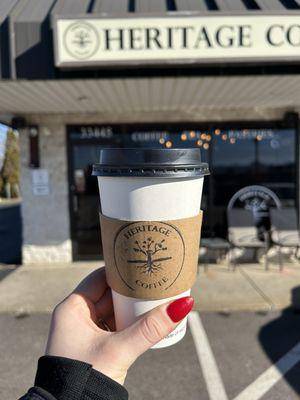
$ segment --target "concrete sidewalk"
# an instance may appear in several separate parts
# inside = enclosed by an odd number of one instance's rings
[[[193,295],[195,299],[195,309],[201,311],[217,311],[221,312],[232,311],[266,311],[274,309],[282,309],[289,306],[292,302],[300,308],[300,265],[292,264],[287,264],[281,273],[277,266],[273,266],[266,272],[260,264],[246,264],[233,271],[222,265],[210,265],[206,271],[200,267],[197,281],[193,289]],[[5,267],[0,267],[0,275],[3,279],[0,283],[0,313],[12,313],[19,314],[47,312],[51,312],[56,304],[62,300],[86,275],[104,263],[98,262],[87,262],[67,264],[21,266],[17,268]]]

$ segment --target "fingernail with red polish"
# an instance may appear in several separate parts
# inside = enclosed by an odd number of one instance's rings
[[[183,297],[176,300],[169,304],[167,308],[167,313],[173,322],[178,322],[184,318],[191,310],[193,306],[194,302],[194,301],[193,297],[189,296],[185,297]]]

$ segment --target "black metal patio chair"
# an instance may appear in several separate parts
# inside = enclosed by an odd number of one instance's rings
[[[227,210],[228,230],[228,237],[230,245],[232,250],[236,248],[241,249],[252,249],[255,251],[256,261],[257,259],[258,249],[263,249],[265,257],[264,261],[265,269],[268,270],[268,258],[267,254],[269,249],[269,242],[267,233],[263,233],[264,241],[260,240],[258,236],[258,230],[256,226],[253,214],[251,211],[236,208]],[[233,256],[233,265],[235,269],[237,262]],[[230,256],[230,263],[232,259]]]
[[[215,237],[211,238],[201,238],[200,247],[206,249],[206,253],[203,259],[204,269],[206,270],[208,266],[208,264],[210,257],[210,253],[213,253],[217,260],[226,258],[227,254],[228,254],[230,249],[230,245],[229,241],[223,238]],[[202,257],[201,257],[199,255],[199,262]],[[229,265],[230,267],[230,262],[228,259]]]
[[[295,256],[297,259],[299,255],[300,243],[300,236],[298,224],[298,218],[296,209],[292,207],[288,208],[270,208],[271,232],[271,239],[273,244],[277,247],[278,251],[278,256],[280,269],[282,270],[283,266],[282,252],[281,251],[282,247],[286,247],[295,248]]]

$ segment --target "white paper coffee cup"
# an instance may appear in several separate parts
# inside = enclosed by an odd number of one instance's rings
[[[162,221],[175,220],[197,216],[200,212],[200,208],[204,176],[208,170],[195,176],[189,175],[181,177],[177,170],[173,175],[161,176],[154,177],[150,176],[124,176],[120,173],[110,172],[113,176],[101,176],[98,171],[94,173],[98,178],[101,207],[101,212],[104,216],[126,221]],[[190,289],[169,298],[149,300],[124,296],[112,289],[112,293],[117,330],[121,330],[132,324],[142,315],[156,306],[178,298],[190,295]],[[185,318],[172,333],[152,348],[160,348],[170,346],[183,338],[186,331],[187,318]],[[133,150],[146,153],[154,149],[135,149]],[[156,149],[161,151],[170,153],[170,149]],[[158,175],[159,164],[155,168],[155,174]],[[106,165],[106,175],[111,170]],[[133,149],[126,149],[129,153]],[[132,171],[135,169],[126,166]],[[184,149],[188,151],[197,149]]]

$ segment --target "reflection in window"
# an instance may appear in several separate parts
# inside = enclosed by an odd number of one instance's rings
[[[132,130],[128,129],[127,133],[122,135],[122,145],[125,147],[137,147],[160,148],[188,148],[195,147],[200,148],[203,162],[208,162],[208,154],[212,139],[212,135],[208,130],[192,129],[188,130],[184,129],[170,129],[172,128],[165,129],[146,129]]]
[[[283,207],[295,206],[296,194],[296,171],[295,148],[295,129],[244,129],[242,130],[225,130],[213,136],[212,156],[211,165],[213,170],[214,190],[214,199],[213,201],[215,209],[213,226],[213,230],[219,234],[225,235],[225,209],[230,199],[237,191],[246,186],[251,185],[259,185],[264,186],[270,189],[280,198]]]
[[[200,149],[203,162],[208,162],[213,175],[206,178],[202,200],[202,207],[206,212],[203,224],[204,235],[215,235],[226,236],[226,208],[230,199],[237,191],[246,186],[253,185],[260,185],[271,189],[280,199],[283,207],[295,206],[296,190],[295,128],[259,128],[237,129],[229,128],[225,129],[217,127],[206,129],[200,127],[186,128],[179,128],[175,125],[137,126],[100,126],[76,129],[71,132],[71,139],[76,140],[74,169],[85,172],[76,172],[77,190],[97,193],[96,181],[90,179],[91,164],[97,162],[99,155],[100,148],[107,147],[137,147],[160,148],[185,148],[196,147]],[[77,144],[81,139],[85,140],[85,147]],[[87,144],[89,140],[95,140],[96,144]],[[86,176],[84,181],[82,175]]]
[[[20,197],[20,158],[19,135],[18,131],[12,129],[4,125],[0,124],[0,201],[10,201],[10,199],[15,199]]]

